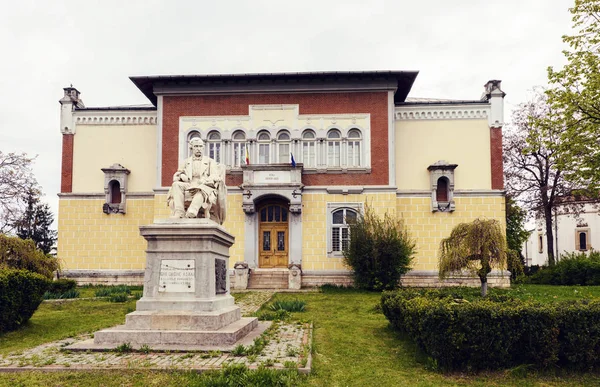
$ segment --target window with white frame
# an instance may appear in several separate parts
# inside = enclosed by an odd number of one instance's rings
[[[350,232],[350,225],[357,220],[357,218],[362,211],[362,203],[327,203],[327,219],[328,229],[327,246],[328,256],[333,257],[341,257],[345,248],[347,248],[351,237]]]
[[[209,157],[213,159],[220,164],[221,160],[221,137],[220,133],[216,131],[213,131],[208,134],[207,139],[208,151]]]
[[[347,163],[348,167],[361,167],[361,132],[357,129],[353,129],[348,132],[348,140]]]
[[[240,167],[241,165],[245,165],[247,143],[246,142],[246,134],[242,131],[235,131],[232,136],[232,148],[233,150],[232,155],[233,159],[231,163],[232,167]]]
[[[305,130],[302,135],[302,161],[304,165],[304,168],[316,168],[316,136],[314,131],[310,130]]]
[[[341,149],[341,135],[339,130],[333,129],[327,133],[327,166],[332,167],[340,167]]]
[[[346,208],[336,210],[332,214],[331,241],[332,252],[343,252],[348,246],[350,235],[349,224],[356,221],[357,215],[356,211]]]
[[[290,163],[291,161],[290,151],[291,147],[291,138],[288,132],[283,131],[278,134],[277,139],[278,163]]]
[[[257,139],[258,147],[258,164],[270,164],[270,143],[271,139],[269,133],[265,131],[258,133]]]

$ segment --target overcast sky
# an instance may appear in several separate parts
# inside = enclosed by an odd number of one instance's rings
[[[62,88],[72,84],[82,93],[82,98],[87,107],[145,103],[149,102],[127,77],[136,75],[375,70],[420,70],[409,97],[476,99],[480,97],[485,83],[491,79],[501,79],[506,96],[506,120],[512,107],[525,101],[534,85],[546,85],[546,67],[563,65],[561,35],[569,33],[571,22],[568,10],[574,0],[506,0],[336,1],[332,0],[268,1],[142,0],[62,1],[0,0],[0,150],[38,155],[33,170],[56,215],[60,185],[61,137],[59,126],[59,100],[63,94]]]

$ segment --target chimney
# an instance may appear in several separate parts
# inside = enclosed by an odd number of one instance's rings
[[[485,90],[481,98],[482,102],[483,101],[489,102],[491,106],[491,113],[488,119],[490,128],[495,127],[502,128],[504,123],[504,114],[503,110],[504,98],[506,94],[501,89],[501,80],[489,80],[484,86]]]
[[[72,86],[63,88],[64,92],[64,96],[58,101],[61,105],[61,110],[60,129],[62,134],[74,134],[73,113],[76,108],[83,108],[85,107],[82,100],[80,98],[80,92]]]

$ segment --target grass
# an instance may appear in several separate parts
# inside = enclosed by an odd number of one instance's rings
[[[19,330],[0,335],[0,355],[5,355],[12,352],[34,347],[44,343],[58,340],[124,323],[126,313],[135,309],[135,301],[129,301],[125,303],[112,303],[102,300],[79,300],[67,302],[42,303],[30,320]]]
[[[292,313],[291,318],[314,322],[313,374],[300,385],[319,386],[483,386],[579,386],[600,385],[600,373],[578,373],[558,369],[540,372],[526,365],[509,370],[472,375],[466,374],[443,374],[434,370],[430,361],[419,351],[410,338],[400,336],[388,327],[388,323],[378,307],[381,294],[342,289],[330,290],[326,293],[277,294],[272,301],[302,300],[306,302],[306,312]],[[52,341],[76,331],[90,331],[123,322],[128,305],[133,306],[132,300],[125,304],[116,304],[96,300],[65,303],[62,310],[48,310],[49,305],[44,304],[31,320],[38,329],[30,329],[29,324],[22,331],[0,336],[0,353],[32,347],[42,342]],[[79,385],[99,386],[104,385],[148,386],[159,385],[203,385],[201,380],[192,374],[183,372],[158,373],[150,371],[136,370],[132,371],[88,372],[23,372],[12,374],[0,373],[0,385],[54,386]],[[513,295],[522,298],[532,298],[544,302],[600,296],[600,287],[562,287],[531,285],[518,285],[508,291]],[[77,324],[77,328],[70,328],[71,324]],[[42,332],[45,337],[37,338]]]

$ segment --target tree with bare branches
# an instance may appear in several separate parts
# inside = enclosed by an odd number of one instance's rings
[[[0,233],[8,233],[13,231],[15,222],[21,217],[25,210],[27,204],[26,199],[28,192],[32,192],[39,196],[41,192],[36,179],[31,169],[32,162],[36,157],[30,157],[25,153],[4,153],[0,150]]]
[[[575,201],[564,207],[565,199],[570,197],[575,187],[564,177],[573,172],[565,169],[559,162],[561,151],[561,137],[564,132],[561,116],[548,104],[547,97],[542,90],[537,90],[532,100],[518,106],[513,114],[511,123],[505,133],[503,143],[506,189],[508,194],[523,204],[524,208],[535,211],[537,217],[544,219],[547,242],[548,265],[555,265],[554,248],[553,212],[569,209],[576,214],[579,204]]]

